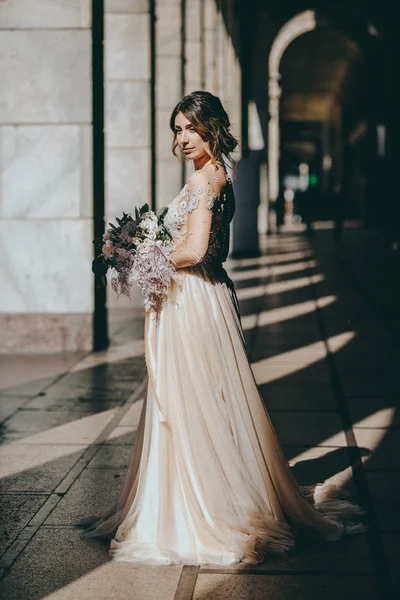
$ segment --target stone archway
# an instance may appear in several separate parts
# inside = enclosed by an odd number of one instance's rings
[[[314,30],[317,26],[317,21],[315,11],[311,10],[307,10],[297,15],[284,24],[278,33],[271,47],[269,58],[269,114],[268,137],[268,170],[269,192],[269,201],[276,201],[279,193],[279,170],[280,148],[279,109],[281,91],[280,82],[280,65],[283,54],[292,41],[303,34]]]

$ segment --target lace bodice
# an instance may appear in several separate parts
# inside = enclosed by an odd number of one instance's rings
[[[232,218],[234,210],[234,201],[231,181],[229,179],[218,194],[215,190],[218,186],[219,181],[217,177],[211,177],[211,182],[203,172],[196,172],[189,179],[178,195],[168,206],[168,211],[165,216],[164,221],[165,226],[175,241],[175,250],[181,266],[191,266],[201,263],[204,267],[214,260],[225,261],[228,253],[229,241],[229,224]]]

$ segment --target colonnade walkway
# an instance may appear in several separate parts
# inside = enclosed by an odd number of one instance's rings
[[[2,357],[0,371],[1,447],[1,546],[2,554],[0,596],[6,600],[66,599],[123,600],[238,600],[389,600],[400,578],[400,451],[399,410],[400,259],[379,234],[346,228],[340,245],[334,241],[331,230],[319,229],[311,240],[302,233],[289,232],[263,240],[263,254],[259,258],[228,261],[229,271],[236,284],[249,354],[260,389],[294,473],[303,485],[327,480],[348,489],[368,512],[369,532],[333,543],[304,543],[286,557],[270,557],[256,566],[240,564],[234,568],[154,567],[109,561],[106,542],[83,539],[73,524],[82,517],[102,510],[114,500],[130,455],[146,384],[143,335],[143,314],[138,304],[111,314],[112,344],[107,352],[89,355]]]

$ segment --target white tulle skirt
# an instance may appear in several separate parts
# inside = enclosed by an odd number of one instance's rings
[[[213,279],[197,268],[179,271],[179,280],[174,283],[160,313],[147,313],[145,327],[146,357],[149,380],[131,461],[118,502],[104,515],[87,519],[80,524],[90,525],[87,534],[113,537],[110,552],[115,559],[156,565],[179,564],[206,564],[229,565],[241,561],[252,563],[261,561],[265,553],[282,553],[292,548],[297,535],[308,535],[333,540],[364,528],[353,520],[361,509],[348,501],[332,497],[332,489],[318,488],[316,495],[300,488],[293,477],[260,396],[247,356],[233,294],[226,278]]]

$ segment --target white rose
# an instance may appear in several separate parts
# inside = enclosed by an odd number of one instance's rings
[[[146,254],[148,251],[148,244],[146,242],[142,242],[137,248],[137,251],[141,254]]]

